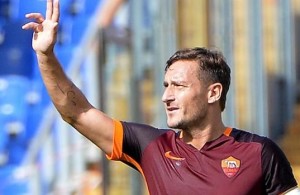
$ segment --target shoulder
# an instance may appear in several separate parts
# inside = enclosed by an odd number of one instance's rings
[[[128,131],[135,134],[142,134],[144,136],[148,136],[152,137],[153,136],[157,136],[168,132],[172,130],[168,129],[161,129],[154,127],[150,125],[140,123],[136,123],[132,122],[121,121],[122,127],[123,127],[123,131]]]
[[[233,128],[230,134],[230,136],[234,138],[236,141],[241,142],[251,142],[258,143],[262,145],[266,145],[274,143],[267,137],[263,136],[253,133],[252,133],[248,131],[235,128]]]
[[[230,135],[237,141],[243,142],[256,143],[260,144],[261,162],[262,173],[264,177],[264,181],[267,192],[271,194],[279,194],[293,187],[297,186],[290,164],[284,153],[278,145],[268,137],[262,136],[245,131],[236,129],[233,129]]]
[[[267,144],[271,143],[272,145],[273,141],[271,139],[265,136],[260,135],[250,132],[249,131],[235,128],[233,128],[232,133],[231,131],[230,136],[234,137],[237,141],[244,142],[255,142],[263,144]]]
[[[156,128],[150,125],[138,123],[128,122],[122,121],[121,124],[122,124],[123,132],[124,136],[123,137],[125,143],[131,143],[137,144],[141,146],[141,148],[145,148],[148,144],[156,140],[166,134],[173,134],[174,132],[173,130],[169,129],[162,129]]]
[[[240,142],[255,143],[260,145],[261,149],[262,157],[265,158],[272,158],[273,155],[285,156],[284,155],[282,151],[278,145],[274,141],[267,137],[256,134],[243,130],[237,129],[233,129],[230,135],[232,137],[236,140],[234,141]]]

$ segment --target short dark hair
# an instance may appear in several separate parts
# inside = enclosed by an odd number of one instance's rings
[[[231,77],[230,75],[231,71],[230,68],[226,62],[225,58],[221,52],[216,50],[212,50],[207,48],[201,47],[191,48],[183,49],[176,51],[169,59],[166,63],[165,71],[167,71],[172,64],[177,61],[181,60],[194,61],[198,62],[199,68],[199,79],[203,80],[209,84],[220,82],[223,88],[220,101],[221,112],[225,109],[226,100],[226,96],[229,89]],[[200,74],[204,72],[206,74]]]

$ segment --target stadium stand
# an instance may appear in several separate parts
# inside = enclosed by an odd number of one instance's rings
[[[1,180],[0,185],[0,190],[1,194],[6,195],[12,195],[27,194],[28,192],[28,184],[24,178],[23,176],[22,169],[15,165],[8,165],[4,167],[1,167],[0,176]]]
[[[79,35],[83,35],[84,31],[87,29],[88,21],[85,17],[77,17],[73,18],[69,17],[67,18],[65,18],[65,22],[62,24],[61,29],[61,33],[64,38],[64,40],[63,44],[66,45],[70,44],[74,46],[80,44],[81,38],[83,38]]]
[[[10,14],[10,0],[0,0],[0,15],[1,19],[5,19],[9,18]]]
[[[0,75],[14,74],[21,75],[28,77],[32,77],[33,65],[33,55],[32,51],[31,44],[32,33],[25,31],[20,28],[24,22],[22,19],[17,21],[10,21],[5,23],[2,27],[1,33],[2,35],[2,41],[0,44],[0,58],[1,60]]]
[[[6,147],[8,143],[8,136],[6,132],[1,128],[0,133],[0,167],[6,164],[8,160],[8,157]],[[4,127],[4,120],[3,122],[4,117],[0,112],[0,127]]]
[[[30,80],[26,77],[14,75],[1,76],[0,79],[1,86],[0,93],[0,113],[2,124],[1,134],[6,137],[5,140],[4,152],[8,154],[7,159],[9,163],[15,164],[19,164],[24,153],[20,152],[22,148],[25,149],[26,143],[26,128],[28,108],[27,98],[27,94],[30,88]]]
[[[0,74],[1,76],[9,74],[19,75],[24,76],[30,78],[32,75],[32,71],[33,67],[32,64],[33,60],[32,51],[23,49],[17,46],[10,46],[8,47],[0,48],[0,57],[1,61]]]

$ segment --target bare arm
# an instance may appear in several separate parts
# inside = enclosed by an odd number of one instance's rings
[[[56,40],[58,22],[59,18],[59,0],[47,0],[46,18],[44,19],[42,15],[38,13],[31,13],[26,15],[27,18],[33,19],[36,21],[25,24],[22,28],[25,29],[34,29],[32,44],[37,56],[40,71],[44,82],[52,101],[64,120],[70,124],[82,134],[89,139],[99,147],[107,154],[112,153],[113,141],[113,129],[114,127],[113,120],[100,111],[96,109],[89,103],[84,95],[65,74],[53,51]]]

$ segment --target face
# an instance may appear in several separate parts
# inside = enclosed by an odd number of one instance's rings
[[[171,65],[165,74],[164,81],[164,85],[165,89],[162,98],[165,106],[167,118],[167,123],[170,128],[185,130],[199,126],[205,118],[207,112],[208,102],[207,94],[208,92],[208,87],[203,85],[199,79],[198,75],[199,73],[198,66],[197,62],[193,61],[177,61]]]

